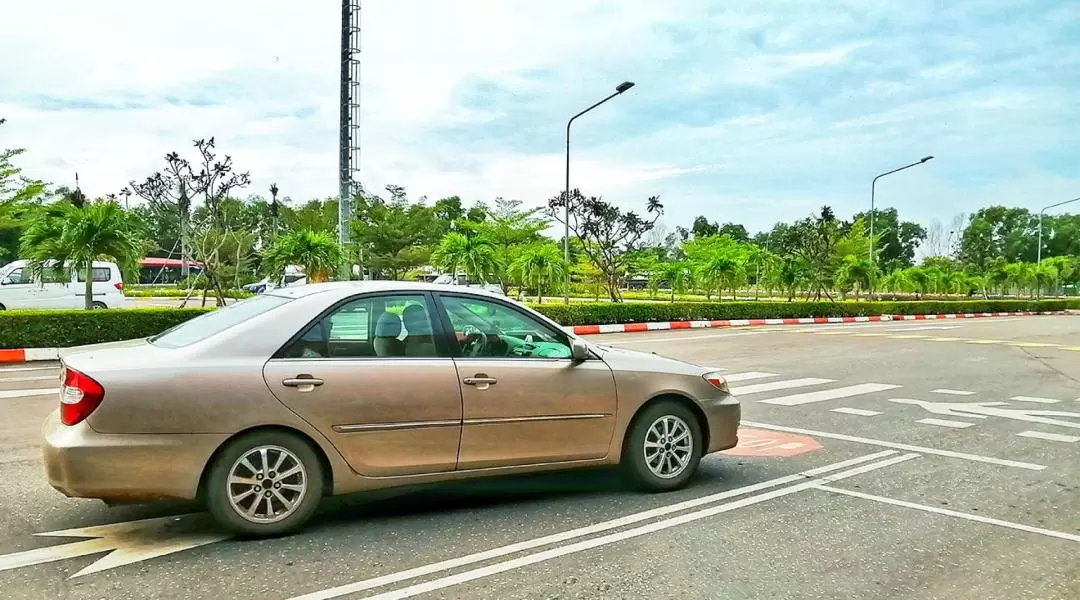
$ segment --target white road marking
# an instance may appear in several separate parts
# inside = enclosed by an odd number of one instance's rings
[[[849,397],[893,389],[902,387],[898,385],[874,383],[865,383],[831,389],[772,398],[760,401],[764,403],[786,406],[793,406],[816,402]]]
[[[1017,436],[1041,439],[1045,440],[1072,443],[1080,441],[1080,436],[1075,436],[1029,430],[1016,434]]]
[[[953,428],[966,428],[972,426],[974,423],[932,418],[926,418],[915,421],[919,423],[944,427]]]
[[[751,427],[847,441],[911,452],[916,452],[972,461],[1037,471],[1045,470],[1046,466],[1037,464],[946,450],[861,437],[844,434],[804,429],[743,420],[740,425]]]
[[[728,375],[724,375],[724,379],[730,383],[731,382],[745,381],[749,380],[766,378],[779,376],[777,374],[764,372],[742,372]]]
[[[889,402],[918,405],[932,413],[947,416],[985,418],[989,416],[1000,417],[1014,420],[1045,424],[1080,429],[1080,421],[1069,421],[1062,419],[1056,419],[1050,417],[1071,417],[1080,418],[1080,413],[1063,411],[1030,409],[1026,408],[1003,408],[1004,402],[983,402],[953,403],[945,402],[939,403],[909,399],[889,399]]]
[[[948,330],[961,328],[960,324],[950,326],[926,326],[904,327],[898,327],[885,329],[885,331],[897,331],[901,332],[908,331],[935,330]]]
[[[229,539],[231,535],[205,529],[204,515],[196,514],[183,515],[140,520],[36,534],[42,536],[97,538],[19,552],[0,556],[0,571],[20,568],[105,552],[110,553],[71,576],[73,578]]]
[[[671,337],[655,336],[643,339],[620,341],[614,341],[603,344],[604,345],[618,346],[623,345],[630,344],[653,343],[657,344],[672,341],[692,341],[696,340],[746,336],[759,335],[774,332],[779,330],[771,329],[773,330],[763,330],[716,334],[712,334],[685,336],[675,336]]]
[[[874,416],[884,414],[877,411],[846,407],[831,409],[832,412],[862,416]]]
[[[33,389],[11,390],[0,390],[0,399],[16,398],[25,397],[45,395],[55,395],[59,392],[58,388],[47,388],[45,389]]]
[[[58,381],[58,375],[47,375],[43,376],[34,376],[12,377],[0,377],[0,382],[20,382],[41,381],[45,381],[49,380],[54,381]]]
[[[1056,399],[1038,397],[1024,396],[1015,396],[1010,398],[1010,400],[1019,401],[1038,403],[1047,404],[1055,404],[1060,401]]]
[[[794,485],[651,523],[638,527],[558,547],[464,572],[366,597],[365,600],[400,600],[431,592],[568,555],[653,533],[802,491],[819,487],[824,484],[894,465],[918,457],[918,454],[905,454],[822,478]],[[290,600],[310,600],[331,598],[341,594],[329,596],[316,593],[298,597]]]
[[[943,394],[950,395],[955,395],[962,396],[973,395],[976,393],[972,391],[967,391],[947,389],[935,389],[930,391],[933,393]]]
[[[46,370],[58,370],[58,365],[41,366],[21,367],[10,367],[0,368],[0,374],[11,372],[43,371]]]
[[[603,522],[463,556],[413,568],[403,571],[322,590],[296,597],[290,600],[325,600],[397,583],[443,571],[464,566],[609,530],[703,505],[798,481],[897,454],[896,450],[889,450],[855,458],[775,479],[629,515]]]
[[[937,514],[955,517],[981,523],[995,525],[1012,529],[1076,542],[1080,542],[1080,535],[1046,529],[962,512],[904,501],[820,484],[816,488],[826,491],[887,504],[914,509]]]
[[[836,381],[832,379],[812,378],[801,378],[799,379],[785,380],[735,387],[731,388],[731,393],[744,395],[749,394],[817,385]]]

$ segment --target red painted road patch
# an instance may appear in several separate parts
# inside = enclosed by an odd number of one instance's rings
[[[740,428],[738,432],[739,442],[736,447],[722,452],[724,454],[734,456],[754,456],[789,457],[824,448],[821,444],[811,437],[758,429]]]

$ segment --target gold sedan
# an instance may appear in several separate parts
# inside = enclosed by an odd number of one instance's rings
[[[44,426],[45,465],[50,485],[67,495],[123,503],[163,499],[200,499],[221,524],[244,535],[275,535],[296,530],[307,521],[323,496],[421,483],[548,470],[620,464],[631,481],[643,490],[662,491],[684,487],[704,455],[736,446],[741,407],[719,374],[698,366],[650,354],[590,344],[519,303],[486,292],[437,285],[394,282],[339,282],[276,290],[206,314],[150,338],[75,348],[63,352],[60,404]]]

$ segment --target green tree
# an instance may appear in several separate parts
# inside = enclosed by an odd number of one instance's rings
[[[986,269],[994,258],[1001,258],[1008,262],[1017,262],[1022,261],[1035,262],[1037,254],[1038,221],[1037,216],[1023,208],[1009,208],[1001,206],[991,206],[979,210],[970,216],[969,221],[960,238],[959,251],[960,259],[981,269]]]
[[[544,292],[557,289],[565,279],[568,266],[565,261],[560,248],[551,242],[542,242],[525,247],[510,266],[509,270],[525,285],[536,291],[538,303],[542,303]]]
[[[387,201],[375,196],[362,196],[355,199],[357,218],[352,221],[352,238],[362,255],[361,265],[370,271],[392,279],[398,279],[405,273],[428,262],[431,256],[431,248],[438,240],[439,224],[432,209],[421,202],[410,203],[405,196],[404,188],[397,186],[386,186],[391,193],[391,199]]]
[[[275,239],[273,243],[263,251],[261,262],[266,273],[276,278],[280,276],[288,265],[297,265],[302,267],[310,282],[314,283],[328,280],[331,274],[337,270],[343,261],[343,250],[333,235],[324,231],[299,230],[285,233]]]
[[[913,266],[915,253],[919,245],[927,236],[926,228],[916,223],[907,221],[900,221],[896,208],[874,209],[874,230],[875,236],[874,261],[880,271],[888,272],[898,268]],[[854,215],[854,222],[863,221],[869,223],[869,212]]]
[[[81,272],[85,281],[84,299],[87,310],[93,308],[93,261],[103,259],[113,261],[129,272],[144,255],[148,245],[141,232],[141,222],[114,201],[88,203],[80,207],[63,200],[38,211],[21,238],[21,253],[38,269],[54,261],[63,269]]]
[[[498,268],[495,249],[492,243],[486,238],[480,235],[467,236],[458,232],[449,232],[442,240],[438,247],[431,256],[431,262],[445,273],[456,274],[460,271],[465,273],[470,281],[492,281],[491,277],[495,274]]]

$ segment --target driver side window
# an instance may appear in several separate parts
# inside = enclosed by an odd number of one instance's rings
[[[507,305],[478,298],[469,298],[457,296],[441,296],[442,305],[449,319],[457,343],[461,348],[461,354],[466,357],[549,358],[568,358],[573,354],[565,337],[554,331],[545,324]]]

